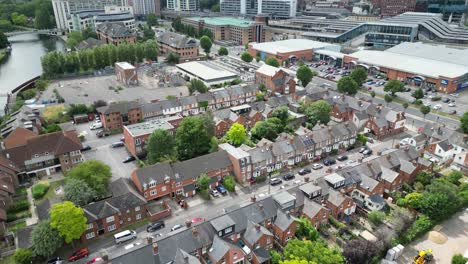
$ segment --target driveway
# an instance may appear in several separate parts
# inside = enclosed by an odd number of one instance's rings
[[[448,239],[444,243],[440,244],[430,240],[427,234],[423,237],[417,240],[405,247],[403,255],[397,260],[398,263],[403,264],[412,263],[412,259],[421,250],[433,249],[434,263],[441,264],[450,264],[452,256],[456,254],[464,254],[468,249],[468,212],[466,209],[456,214],[451,218],[440,225],[441,228],[439,232]],[[439,226],[437,226],[433,229],[438,230]]]

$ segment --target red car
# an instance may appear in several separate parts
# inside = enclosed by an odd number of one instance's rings
[[[83,258],[88,256],[89,254],[89,252],[88,248],[82,248],[73,253],[68,259],[69,262],[72,262]]]
[[[98,263],[104,263],[104,262],[103,258],[99,257],[97,257],[93,259],[92,260],[87,262],[87,264]]]
[[[194,218],[190,221],[194,224],[197,223],[205,221],[204,220],[204,218],[198,217]]]

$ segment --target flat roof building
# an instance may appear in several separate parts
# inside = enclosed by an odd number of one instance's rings
[[[343,60],[345,65],[351,68],[361,66],[367,69],[372,74],[383,73],[390,79],[395,79],[418,86],[431,88],[435,88],[442,92],[451,93],[468,87],[468,61],[462,58],[468,58],[468,49],[455,49],[440,45],[439,46],[421,43],[403,43],[385,51],[367,50],[362,50],[345,56]]]
[[[319,50],[329,50],[339,52],[341,48],[339,45],[327,43],[304,39],[290,39],[286,40],[272,42],[260,43],[253,43],[249,44],[248,52],[254,57],[258,54],[261,60],[265,60],[271,57],[277,59],[280,63],[286,60],[288,60],[292,62],[298,60],[311,61],[313,57],[314,51]]]
[[[196,78],[201,80],[208,86],[219,84],[232,81],[238,78],[238,75],[229,71],[221,69],[217,66],[214,65],[209,62],[205,61],[192,61],[194,62],[189,62],[176,65],[180,72],[189,76],[192,78]]]
[[[222,14],[238,16],[238,15],[247,16],[265,15],[274,18],[287,18],[296,16],[297,2],[296,0],[266,0],[258,1],[236,0],[220,0],[220,10]]]

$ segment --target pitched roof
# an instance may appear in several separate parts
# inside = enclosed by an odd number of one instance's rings
[[[229,215],[223,215],[223,216],[216,218],[210,221],[211,224],[216,231],[220,231],[235,225],[235,223]]]
[[[273,235],[268,229],[261,225],[253,222],[249,221],[247,225],[247,227],[243,237],[247,243],[248,243],[253,246],[253,245],[257,243],[260,238],[264,235],[273,236]]]
[[[316,216],[320,211],[322,209],[327,209],[318,203],[314,201],[309,199],[305,199],[304,202],[303,213],[307,215],[308,217],[312,218]]]
[[[179,248],[178,247],[177,251],[173,264],[199,264],[201,263],[198,258],[190,254]]]
[[[7,149],[19,146],[26,145],[27,141],[27,139],[33,137],[37,136],[37,134],[36,134],[30,130],[23,128],[19,127],[14,130],[3,140],[5,148]]]
[[[114,113],[127,114],[129,110],[139,108],[140,104],[139,103],[135,101],[130,101],[132,102],[127,102],[113,103],[106,106],[100,107],[97,110],[99,113],[106,114]]]
[[[221,260],[231,249],[240,249],[238,246],[223,239],[217,236],[214,236],[213,243],[211,248],[208,254],[212,257],[215,262],[217,262]]]
[[[274,224],[283,231],[287,229],[294,221],[294,220],[290,215],[289,213],[286,213],[279,209],[277,211],[276,217],[274,221]]]
[[[333,190],[331,190],[330,188],[329,193],[327,200],[332,204],[336,206],[340,206],[345,200],[345,196],[340,192]]]
[[[135,36],[135,33],[124,25],[123,23],[105,23],[107,22],[97,25],[96,30],[97,32],[101,32],[112,38],[125,38]]]
[[[168,31],[164,32],[157,36],[158,42],[159,42],[170,46],[176,48],[185,48],[198,47],[199,45],[198,41],[196,40],[180,34]]]
[[[255,249],[254,248],[253,252],[255,255],[259,263],[263,263],[268,262],[271,258],[270,254],[269,254],[268,250],[263,247],[259,247]]]

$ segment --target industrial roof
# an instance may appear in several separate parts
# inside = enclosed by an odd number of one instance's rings
[[[279,52],[282,53],[286,53],[299,51],[311,49],[321,49],[327,47],[333,47],[337,46],[339,50],[339,46],[334,44],[325,43],[317,41],[310,40],[304,39],[290,39],[286,40],[272,42],[256,43],[252,43],[252,48],[256,50],[265,52],[271,54],[275,54]]]
[[[241,27],[249,27],[252,23],[252,21],[237,18],[231,17],[190,17],[189,20],[198,21],[203,20],[207,24],[220,26],[225,25],[229,25]]]
[[[341,59],[343,58],[345,54],[340,52],[329,50],[321,49],[323,50],[319,50],[315,51],[315,53],[329,56],[337,58],[341,58]]]
[[[366,64],[393,69],[405,72],[412,73],[416,75],[421,75],[425,77],[439,78],[441,76],[452,78],[456,78],[468,73],[468,66],[461,65],[432,59],[403,54],[395,53],[386,51],[362,50],[349,55],[358,59],[358,63]]]
[[[133,137],[150,134],[157,129],[170,130],[175,128],[169,123],[165,120],[155,119],[156,120],[151,120],[147,121],[147,122],[134,124],[125,126],[125,127],[131,134]]]
[[[218,67],[216,67],[208,62],[198,61],[192,61],[194,62],[189,62],[175,65],[180,69],[191,74],[196,76],[201,79],[205,81],[209,81],[215,79],[232,78],[236,78],[237,76],[236,74],[225,70],[222,70]]]

